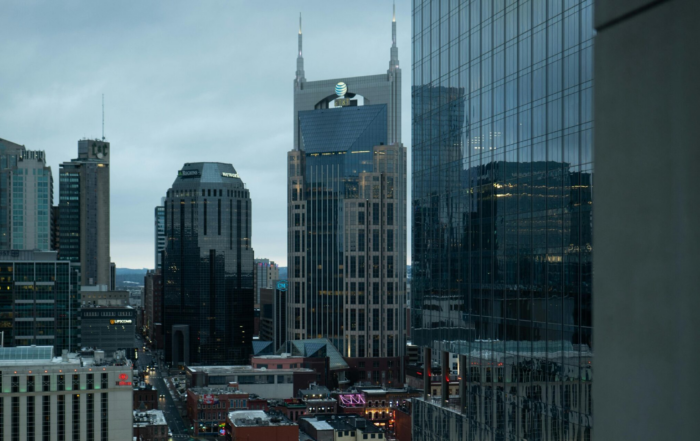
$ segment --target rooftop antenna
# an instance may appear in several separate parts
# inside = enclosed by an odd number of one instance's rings
[[[105,139],[104,132],[104,94],[102,94],[102,141],[106,140]]]

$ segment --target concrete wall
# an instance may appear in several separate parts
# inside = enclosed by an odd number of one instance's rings
[[[700,2],[696,0],[597,0],[595,4],[597,29],[595,63],[595,165],[594,334],[595,371],[594,380],[594,440],[694,440],[700,438],[700,376],[697,371],[700,361],[700,329],[697,325],[700,308],[700,193],[697,185],[700,166]]]

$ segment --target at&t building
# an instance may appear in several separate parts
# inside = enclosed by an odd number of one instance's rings
[[[389,70],[382,74],[350,78],[344,77],[310,82],[306,80],[303,65],[301,22],[296,77],[294,81],[294,149],[288,153],[288,257],[287,340],[328,338],[343,355],[356,375],[355,381],[392,385],[403,383],[403,360],[405,344],[406,194],[406,149],[401,143],[401,75],[396,44],[396,22],[392,26],[393,43],[390,52]]]

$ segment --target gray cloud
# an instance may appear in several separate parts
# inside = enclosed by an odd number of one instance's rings
[[[308,80],[381,73],[387,70],[391,40],[391,4],[390,0],[326,1],[135,1],[113,2],[85,1],[4,1],[0,7],[0,120],[0,136],[36,150],[45,150],[54,174],[57,204],[58,164],[77,156],[77,139],[101,136],[101,93],[106,95],[106,138],[112,143],[111,208],[112,259],[121,267],[153,267],[153,210],[185,162],[216,161],[232,163],[250,190],[253,201],[253,244],[256,254],[286,265],[286,153],[292,146],[292,83],[296,66],[297,25],[299,12],[303,12],[305,72]],[[403,143],[410,147],[410,0],[400,0],[397,5],[398,41],[403,72]]]

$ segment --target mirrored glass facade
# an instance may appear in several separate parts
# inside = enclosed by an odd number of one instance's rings
[[[251,202],[249,193],[232,165],[219,163],[193,163],[185,165],[169,190],[164,204],[166,245],[163,257],[165,359],[176,364],[199,365],[229,365],[248,364],[252,352],[254,287],[253,250],[251,246]]]
[[[464,384],[460,400],[437,400],[431,395],[414,403],[413,439],[496,440],[591,440],[592,428],[591,386],[592,376],[591,287],[593,159],[592,155],[593,15],[591,0],[413,0],[412,129],[412,342],[432,349],[433,370]],[[442,351],[463,355],[464,366],[441,366]]]

